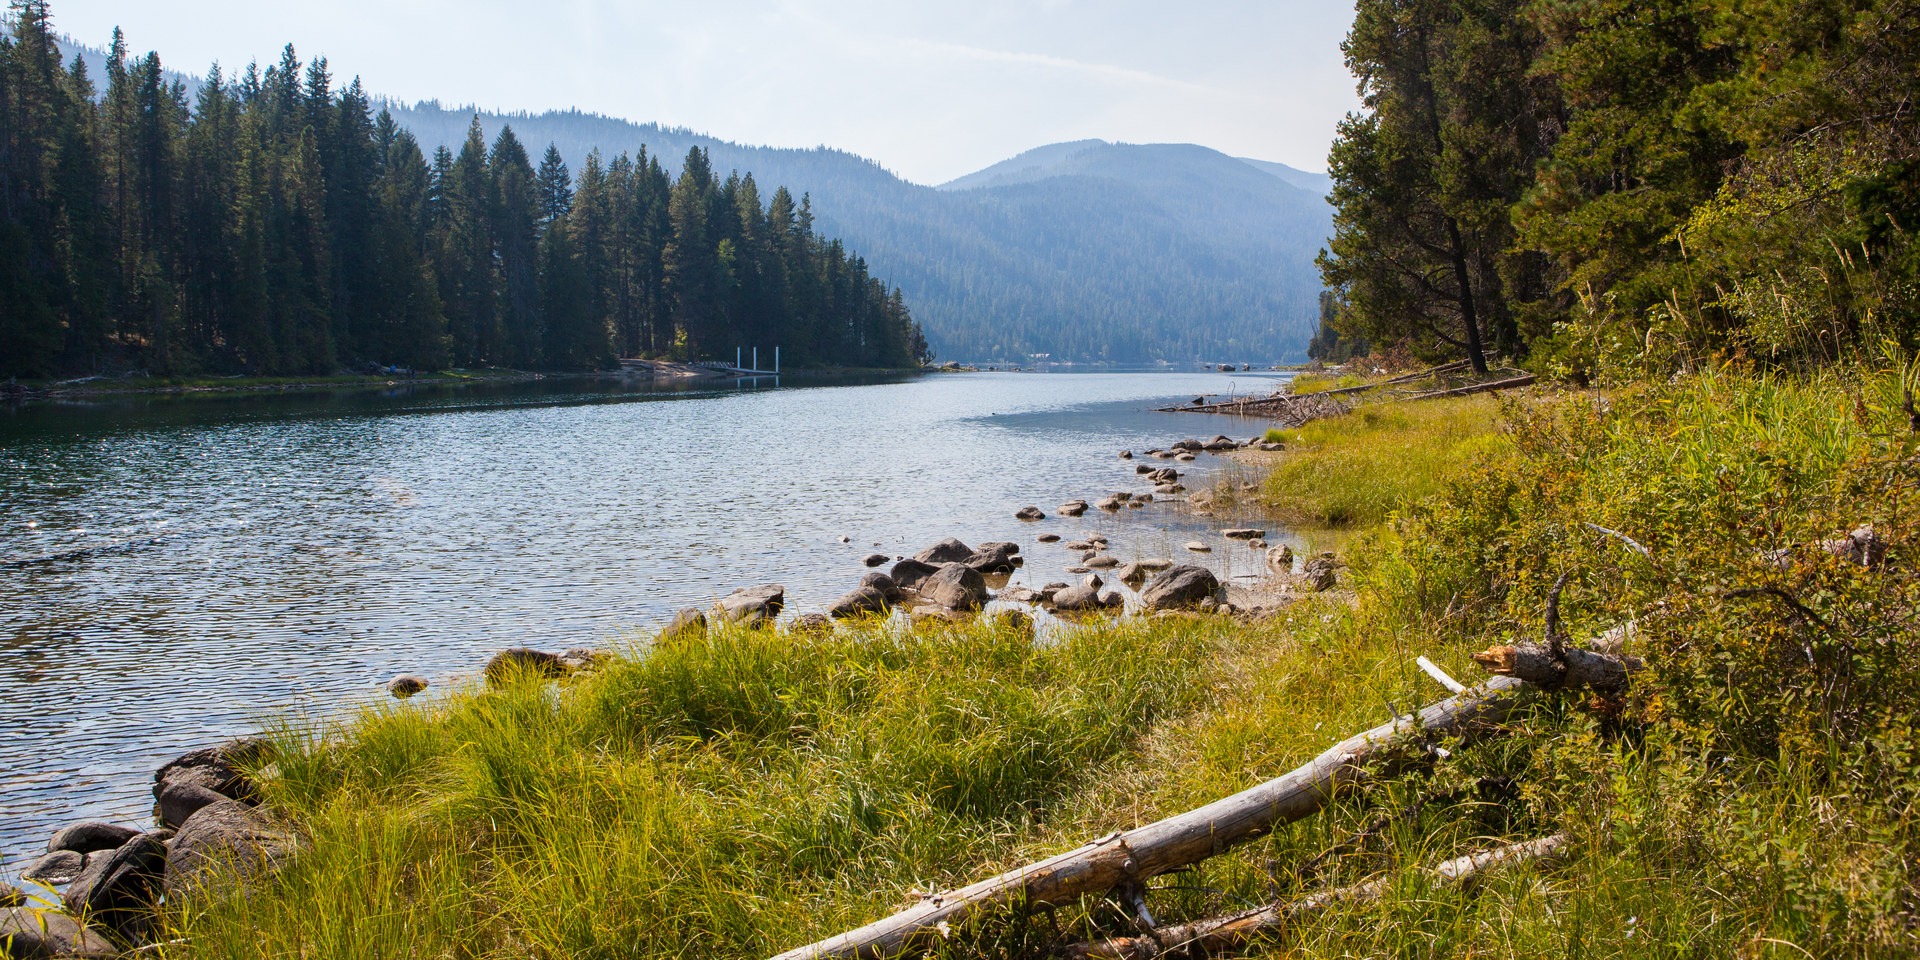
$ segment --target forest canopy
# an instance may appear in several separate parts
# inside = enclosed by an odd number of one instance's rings
[[[1584,378],[1601,369],[1628,375],[1680,367],[1717,352],[1788,366],[1818,365],[1891,343],[1920,348],[1920,134],[1913,111],[1920,86],[1920,9],[1908,0],[1362,0],[1344,51],[1359,84],[1364,108],[1344,121],[1331,155],[1337,228],[1321,271],[1341,301],[1333,322],[1341,336],[1381,345],[1403,344],[1432,359],[1506,354],[1549,373]]]
[[[901,294],[870,275],[864,259],[814,231],[811,201],[779,188],[765,199],[751,174],[719,177],[697,147],[670,179],[656,156],[589,154],[576,177],[552,146],[537,163],[509,127],[487,144],[476,120],[458,151],[442,147],[431,156],[354,82],[337,89],[325,59],[302,63],[289,45],[278,63],[227,78],[216,64],[192,99],[153,53],[133,57],[116,30],[101,89],[80,57],[62,64],[46,0],[13,0],[11,36],[0,40],[0,376],[149,373],[320,374],[345,369],[479,367],[574,370],[608,368],[617,357],[730,358],[735,347],[782,347],[788,364],[905,368],[930,358],[926,343]]]

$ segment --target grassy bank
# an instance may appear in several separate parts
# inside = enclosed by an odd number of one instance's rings
[[[1645,669],[1626,698],[1545,697],[1495,738],[1381,772],[1318,816],[1154,885],[1148,901],[1163,922],[1204,916],[1377,877],[1396,878],[1380,901],[1344,904],[1253,949],[1253,956],[1760,957],[1915,955],[1912,810],[1920,795],[1920,662],[1912,649],[1920,599],[1904,549],[1920,503],[1920,459],[1899,402],[1900,375],[1883,371],[1789,382],[1724,373],[1618,392],[1454,401],[1362,412],[1301,430],[1281,471],[1307,471],[1313,484],[1275,478],[1266,495],[1309,516],[1331,517],[1319,494],[1388,474],[1342,522],[1362,528],[1349,553],[1351,597],[1303,599],[1277,620],[1174,619],[1088,626],[1049,646],[991,624],[899,634],[872,623],[829,636],[740,631],[648,648],[557,687],[529,680],[424,706],[375,709],[321,735],[287,731],[269,799],[304,824],[310,848],[277,877],[173,906],[171,957],[760,957],[860,924],[938,890],[1226,795],[1291,768],[1337,740],[1443,694],[1411,661],[1425,654],[1462,679],[1477,676],[1470,652],[1539,632],[1549,585],[1567,576],[1561,614],[1576,640],[1632,619]],[[955,956],[1035,956],[1064,941],[1133,930],[1117,906],[1094,898],[1073,909],[963,932],[946,949]],[[1574,838],[1564,862],[1505,871],[1470,889],[1438,887],[1409,869],[1491,844],[1558,831]],[[1884,567],[1850,565],[1820,544],[1868,520],[1890,544]]]

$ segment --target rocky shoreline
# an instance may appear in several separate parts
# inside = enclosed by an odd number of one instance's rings
[[[1221,537],[1263,552],[1266,583],[1234,592],[1206,566],[1165,557],[1115,557],[1106,536],[1095,532],[1070,542],[1050,531],[1035,539],[1080,555],[1067,569],[1079,582],[1056,581],[1037,588],[1008,582],[1027,561],[1019,544],[1005,540],[970,545],[949,537],[910,556],[868,555],[862,563],[871,570],[824,611],[804,612],[781,625],[787,593],[779,583],[745,587],[729,593],[707,609],[685,608],[657,633],[655,643],[670,643],[730,626],[803,632],[833,630],[837,620],[898,616],[914,626],[992,618],[1033,635],[1043,619],[1071,624],[1121,616],[1265,618],[1279,613],[1299,594],[1335,588],[1337,563],[1330,554],[1301,559],[1288,545],[1268,546],[1262,528],[1223,527]],[[275,748],[263,738],[244,738],[183,754],[153,774],[154,828],[142,829],[98,821],[77,822],[54,833],[45,852],[22,868],[19,878],[40,888],[32,894],[0,883],[0,957],[113,957],[147,946],[160,905],[204,881],[217,864],[241,879],[275,867],[301,847],[299,830],[261,803],[261,792],[247,771],[272,775]],[[1177,467],[1135,464],[1134,476],[1153,491],[1117,491],[1059,504],[1058,515],[1077,518],[1095,510],[1114,513],[1184,500],[1197,515],[1208,516],[1224,495],[1221,490],[1188,492]],[[515,647],[494,655],[480,672],[489,686],[530,674],[553,679],[591,668],[604,656],[586,648],[556,653]],[[1142,456],[1190,464],[1203,454],[1282,450],[1279,444],[1216,438],[1182,440]],[[405,673],[388,682],[387,692],[404,699],[429,688],[429,679]],[[1025,523],[1043,523],[1049,515],[1037,506],[1024,506],[1012,515]],[[1185,548],[1200,555],[1213,548],[1197,540]]]

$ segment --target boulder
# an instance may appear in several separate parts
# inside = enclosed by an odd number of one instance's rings
[[[828,615],[816,612],[799,615],[790,622],[787,629],[791,634],[802,634],[829,632],[832,627],[832,621]]]
[[[1052,533],[1038,535],[1037,541],[1041,543],[1054,543],[1059,542],[1062,538],[1060,535]]]
[[[924,579],[938,570],[937,565],[910,558],[902,560],[895,564],[891,571],[891,577],[899,588],[907,590],[917,590]]]
[[[1151,465],[1143,464],[1139,464],[1134,467],[1137,475],[1150,475],[1156,471]]]
[[[1191,463],[1197,461],[1197,456],[1191,453],[1183,453],[1176,457],[1176,462]]]
[[[117,932],[124,938],[134,939],[144,932],[160,892],[168,855],[167,841],[174,833],[162,830],[137,836],[113,851],[97,853],[90,857],[84,871],[67,888],[62,903],[69,914],[87,917],[89,921]],[[224,801],[235,806],[246,806],[235,801]]]
[[[1090,540],[1076,540],[1065,544],[1066,549],[1084,552],[1093,549],[1093,542]]]
[[[179,782],[195,783],[224,797],[255,803],[258,794],[242,768],[257,768],[270,760],[274,749],[268,741],[258,738],[239,738],[214,747],[200,749],[184,754],[163,766],[155,773],[152,791],[157,802],[170,785]]]
[[[1015,513],[1015,518],[1024,521],[1038,521],[1046,519],[1046,514],[1036,506],[1030,505],[1022,508]]]
[[[949,624],[964,623],[969,619],[969,614],[933,604],[925,604],[915,607],[910,613],[910,620],[916,627],[924,624],[933,623]]]
[[[1249,528],[1230,528],[1222,531],[1224,536],[1230,539],[1249,540],[1260,538],[1266,534],[1264,530]]]
[[[417,675],[403,674],[392,678],[386,686],[387,691],[396,698],[405,699],[423,691],[429,687],[429,680]]]
[[[155,820],[166,828],[177,828],[201,808],[229,798],[195,781],[182,779],[166,783],[154,807]]]
[[[1082,580],[1082,585],[1094,590],[1098,590],[1105,585],[1105,581],[1096,573],[1090,573]]]
[[[1166,484],[1158,486],[1155,491],[1157,493],[1170,496],[1186,492],[1187,488],[1183,484],[1177,483]]]
[[[1086,500],[1073,500],[1062,504],[1058,510],[1063,516],[1076,517],[1084,515],[1090,509]]]
[[[545,678],[556,678],[564,675],[567,671],[560,654],[523,647],[506,649],[494,655],[483,668],[483,676],[489,686],[497,686],[519,676],[536,675]]]
[[[1150,493],[1136,494],[1130,502],[1132,506],[1143,506],[1146,504],[1152,503],[1154,499],[1154,495]]]
[[[1189,551],[1199,553],[1210,553],[1213,549],[1203,542],[1197,541],[1190,541],[1185,544],[1184,548]]]
[[[597,666],[607,659],[607,655],[589,648],[579,647],[565,649],[560,655],[561,664],[569,671],[576,671],[588,669]]]
[[[1152,455],[1159,459],[1172,459],[1177,456],[1177,452],[1172,450],[1167,450],[1163,451],[1155,451]]]
[[[973,549],[960,540],[953,538],[947,538],[915,555],[914,560],[937,566],[941,564],[963,562],[974,553]]]
[[[1119,567],[1115,572],[1115,576],[1119,581],[1136,585],[1146,578],[1148,571],[1138,562],[1129,562]]]
[[[1031,638],[1034,633],[1034,621],[1027,613],[1018,610],[1002,609],[987,615],[993,627],[1021,632]]]
[[[864,558],[863,563],[866,567],[872,568],[881,566],[889,562],[890,558],[885,554],[876,553],[871,554]]]
[[[206,871],[222,865],[239,879],[255,876],[280,864],[299,847],[297,833],[261,808],[225,801],[202,808],[183,824],[164,853],[165,873],[163,889],[171,900],[191,889]]]
[[[1278,442],[1263,442],[1258,444],[1258,449],[1264,452],[1279,452],[1286,449],[1285,444]]]
[[[1116,495],[1111,495],[1098,501],[1095,506],[1104,511],[1117,511],[1123,508],[1125,501]]]
[[[1133,459],[1134,455],[1130,450],[1122,450],[1119,455],[1120,459],[1127,460]]]
[[[1173,560],[1166,558],[1150,558],[1137,561],[1141,568],[1149,572],[1157,572],[1169,569],[1174,566]]]
[[[1056,593],[1052,599],[1054,609],[1061,612],[1076,612],[1103,608],[1097,590],[1086,586],[1071,586]]]
[[[1034,603],[1042,600],[1042,595],[1037,591],[1025,586],[1014,586],[1002,591],[998,596],[999,600],[1015,603]]]
[[[1333,589],[1337,585],[1336,562],[1331,557],[1323,556],[1310,559],[1304,564],[1302,573],[1309,587],[1316,592],[1322,592]]]
[[[772,622],[784,608],[784,586],[777,584],[767,584],[738,589],[717,601],[716,608],[724,622],[741,622],[751,624],[762,624]]]
[[[678,612],[657,637],[657,642],[669,642],[686,638],[704,636],[707,629],[707,620],[705,614],[697,609],[687,608]]]
[[[1140,591],[1141,602],[1149,609],[1157,611],[1197,607],[1204,600],[1211,603],[1221,588],[1218,580],[1210,570],[1196,565],[1182,565],[1172,567],[1156,575]]]
[[[835,602],[828,611],[829,616],[837,619],[854,617],[884,612],[890,607],[886,595],[872,585],[862,585]]]
[[[136,829],[99,821],[85,821],[65,827],[53,834],[48,843],[48,851],[67,850],[83,854],[101,850],[116,849],[141,832]]]
[[[947,563],[921,582],[919,592],[923,598],[939,606],[955,610],[976,610],[988,600],[985,580],[978,571],[959,563]]]
[[[1123,607],[1125,602],[1124,597],[1120,592],[1110,590],[1102,594],[1100,598],[1100,602],[1103,607],[1110,608],[1119,608]]]
[[[1085,561],[1085,565],[1091,569],[1109,569],[1120,565],[1120,560],[1108,554],[1101,554]]]
[[[1888,544],[1886,539],[1877,534],[1871,524],[1864,524],[1851,531],[1844,537],[1820,541],[1821,549],[1845,562],[1867,567],[1880,567],[1884,562]]]
[[[889,603],[897,602],[901,599],[903,592],[895,580],[884,573],[874,572],[864,575],[860,582],[861,586],[874,588],[880,592]]]
[[[1292,572],[1292,568],[1295,557],[1292,548],[1288,545],[1283,544],[1268,549],[1266,555],[1266,562],[1269,569],[1273,572],[1287,574]]]
[[[1205,445],[1206,450],[1212,452],[1229,452],[1239,449],[1239,444],[1233,440],[1221,438],[1210,442]]]
[[[26,894],[18,888],[8,883],[0,883],[0,909],[9,908],[19,906],[26,902]]]
[[[0,956],[23,960],[39,960],[58,957],[85,958],[111,958],[119,955],[118,949],[101,934],[81,925],[71,917],[63,914],[20,906],[0,908]]]
[[[54,849],[40,856],[21,869],[19,875],[21,879],[51,886],[64,886],[80,876],[86,865],[86,854],[67,849]]]
[[[1195,451],[1202,450],[1204,446],[1203,442],[1196,439],[1186,439],[1174,442],[1171,446],[1171,449],[1176,452],[1185,451]]]
[[[1266,550],[1268,545],[1264,539],[1254,539],[1247,542],[1247,545],[1252,549],[1262,551]]]

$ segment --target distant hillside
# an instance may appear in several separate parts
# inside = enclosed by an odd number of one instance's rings
[[[673,168],[693,145],[709,150],[716,169],[752,171],[759,180],[810,192],[817,202],[820,228],[866,255],[874,274],[902,287],[940,358],[1013,359],[1041,352],[1063,359],[1141,362],[1159,359],[1283,359],[1302,355],[1317,317],[1318,277],[1312,261],[1331,229],[1323,176],[1189,145],[1124,145],[1089,140],[1043,147],[936,188],[907,183],[873,162],[840,150],[747,147],[684,130],[626,122],[572,110],[530,115],[480,114],[490,136],[506,122],[528,143],[555,143],[574,166],[594,146],[609,155],[645,146]],[[391,109],[429,147],[463,139],[471,112],[430,103]]]
[[[536,152],[553,142],[577,175],[592,148],[609,157],[645,147],[673,172],[694,145],[708,150],[715,170],[751,172],[761,184],[781,184],[814,197],[818,229],[864,255],[873,274],[903,288],[937,355],[944,359],[1012,360],[1043,353],[1060,359],[1144,362],[1160,359],[1282,360],[1302,357],[1317,320],[1320,285],[1313,259],[1332,230],[1324,176],[1258,160],[1239,160],[1197,145],[1117,145],[1095,140],[1045,146],[939,187],[910,184],[871,160],[831,148],[794,149],[744,146],[689,131],[568,110],[531,114],[478,113],[490,141],[506,123]],[[442,144],[456,150],[475,111],[430,102],[408,105],[385,104],[429,153]]]

